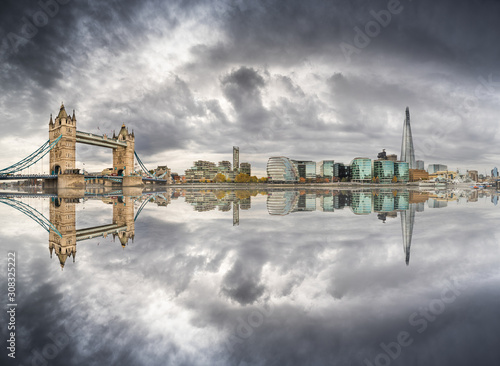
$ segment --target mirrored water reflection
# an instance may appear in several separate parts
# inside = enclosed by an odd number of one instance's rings
[[[167,365],[172,364],[201,365],[442,365],[497,364],[500,354],[497,350],[499,292],[498,193],[491,191],[452,191],[430,192],[386,189],[358,191],[274,190],[269,191],[175,190],[127,194],[120,192],[88,192],[85,197],[2,193],[0,197],[1,237],[5,255],[11,249],[17,253],[17,360],[23,365],[106,365]],[[6,270],[2,271],[2,282],[6,284]],[[3,326],[2,335],[7,338],[7,329]]]

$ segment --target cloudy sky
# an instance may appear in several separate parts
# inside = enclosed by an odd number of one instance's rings
[[[47,235],[38,224],[21,213],[0,204],[0,235],[4,249],[17,252],[17,357],[14,363],[3,350],[0,354],[1,365],[44,365],[33,360],[62,332],[72,329],[67,345],[50,360],[49,365],[204,365],[350,365],[389,364],[375,361],[383,351],[380,344],[394,342],[401,331],[409,332],[413,341],[391,365],[498,366],[499,290],[498,260],[500,253],[498,224],[499,212],[486,196],[477,202],[453,201],[446,208],[432,209],[426,204],[424,211],[415,213],[410,266],[405,266],[400,217],[390,218],[384,224],[375,213],[355,216],[349,207],[333,212],[298,212],[283,216],[269,215],[266,195],[251,197],[251,210],[240,210],[240,226],[232,226],[232,212],[214,211],[196,212],[182,197],[163,207],[149,203],[135,222],[135,238],[124,249],[109,237],[78,241],[76,261],[67,260],[62,272],[56,254],[50,260]],[[114,206],[93,199],[74,205],[77,229],[110,224]],[[448,287],[449,282],[459,282],[461,290],[431,322],[410,324],[410,316],[433,304]],[[50,202],[48,198],[23,198],[25,202],[47,215]],[[0,337],[7,340],[7,327],[1,326]],[[0,283],[6,283],[6,270],[0,270]],[[0,324],[6,324],[7,312],[1,311]]]
[[[289,1],[267,0],[245,1],[147,1],[41,0],[25,0],[1,2],[0,7],[0,123],[2,128],[0,166],[7,166],[32,152],[48,138],[49,114],[57,114],[62,100],[69,112],[75,108],[79,130],[97,133],[109,133],[125,123],[136,134],[136,150],[148,167],[164,164],[181,174],[196,160],[231,160],[232,145],[240,146],[241,161],[250,161],[257,175],[263,175],[268,157],[280,155],[317,161],[329,159],[347,163],[357,156],[375,157],[382,148],[399,155],[405,107],[410,106],[416,157],[428,163],[445,163],[451,168],[476,169],[483,173],[500,164],[496,136],[498,131],[497,106],[500,95],[500,81],[498,37],[500,4],[496,1],[438,1],[385,0]],[[111,165],[111,154],[107,149],[83,146],[78,148],[78,168],[85,162],[89,171]]]

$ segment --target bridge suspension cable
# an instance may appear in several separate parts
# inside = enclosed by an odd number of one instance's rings
[[[33,165],[43,158],[58,142],[62,136],[61,134],[58,138],[51,143],[50,144],[50,140],[46,141],[42,146],[22,160],[6,168],[0,170],[0,175],[4,175],[11,174],[21,171]]]
[[[41,226],[48,232],[52,229],[58,236],[62,238],[61,233],[57,229],[44,215],[34,208],[24,202],[15,200],[11,198],[5,197],[0,197],[0,203],[3,203],[21,212],[36,222]]]
[[[136,152],[135,150],[134,153],[134,154],[140,166],[144,173],[148,175],[151,178],[158,178],[154,175],[156,174],[151,174],[147,169],[145,165],[144,165],[142,161]]]

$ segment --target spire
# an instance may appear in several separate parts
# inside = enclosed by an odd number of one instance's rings
[[[52,126],[53,126],[53,123],[52,114],[50,114],[50,118],[49,125]]]
[[[62,102],[60,109],[60,111],[57,117],[58,118],[63,118],[68,117],[68,116],[65,110],[64,104]]]
[[[118,139],[121,140],[121,139],[126,140],[128,136],[128,131],[123,123],[120,131],[118,135]]]
[[[73,109],[72,121],[75,122],[76,122],[75,110]]]

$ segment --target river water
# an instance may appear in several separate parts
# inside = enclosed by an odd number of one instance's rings
[[[500,365],[499,333],[500,325],[500,246],[498,193],[474,190],[426,192],[387,189],[371,191],[291,190],[253,191],[176,190],[128,196],[116,192],[105,195],[89,194],[85,197],[25,196],[18,193],[0,195],[0,238],[3,257],[0,276],[1,304],[9,310],[7,287],[7,253],[16,253],[15,361],[7,355],[11,352],[3,346],[0,356],[1,365],[456,365]],[[3,311],[1,332],[3,344],[9,337],[9,314]]]

